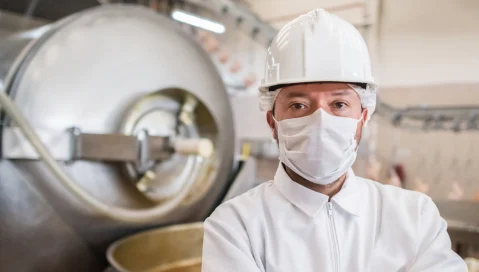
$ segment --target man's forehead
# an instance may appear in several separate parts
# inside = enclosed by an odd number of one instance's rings
[[[353,95],[357,96],[356,92],[346,83],[304,83],[302,84],[297,84],[284,87],[281,91],[279,95],[286,98],[297,97],[301,97],[308,96],[320,93],[322,93],[333,96],[349,96]]]

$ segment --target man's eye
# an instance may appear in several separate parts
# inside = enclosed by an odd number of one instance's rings
[[[305,109],[306,107],[306,105],[299,103],[295,103],[291,105],[292,108],[296,110],[298,110]]]
[[[335,102],[334,105],[334,107],[338,109],[342,109],[346,107],[347,105],[346,103],[342,102]]]

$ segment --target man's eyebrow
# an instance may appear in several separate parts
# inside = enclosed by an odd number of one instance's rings
[[[309,94],[303,91],[299,91],[291,90],[293,91],[289,91],[285,94],[285,98],[296,98],[300,97],[304,98],[305,97],[309,97]],[[342,89],[338,90],[332,91],[331,95],[334,96],[349,96],[354,94],[354,91],[347,89]]]
[[[290,91],[286,93],[285,98],[291,98],[304,97],[308,97],[308,94],[304,92],[298,91]]]

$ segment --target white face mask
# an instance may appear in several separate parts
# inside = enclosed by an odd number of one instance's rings
[[[345,173],[353,164],[357,155],[356,151],[357,143],[354,139],[356,132],[358,123],[361,119],[357,119],[333,116],[329,114],[322,109],[319,109],[312,114],[304,117],[288,119],[280,121],[276,121],[278,133],[278,138],[280,153],[279,160],[300,176],[314,183],[325,185],[329,184],[336,180]]]

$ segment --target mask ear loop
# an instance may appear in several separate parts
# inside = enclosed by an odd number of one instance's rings
[[[359,120],[358,119],[358,123],[359,123],[364,120],[364,107],[361,112],[361,116]]]
[[[272,117],[276,124],[278,124],[279,121],[275,118],[274,114],[272,114]]]
[[[363,106],[363,100],[361,96],[361,92],[362,94],[365,90],[366,89],[362,87],[355,84],[349,83],[347,85],[356,92],[360,99],[361,107],[361,117],[358,122],[359,122],[362,120],[364,120],[364,125],[366,128],[367,124],[367,120],[368,122],[367,115],[365,119],[364,117],[364,110],[367,108]]]
[[[275,118],[274,114],[275,106],[275,101],[282,88],[278,88],[278,89],[274,91],[273,90],[274,94],[271,94],[270,100],[271,99],[270,103],[271,114],[274,121],[275,122],[276,134],[277,139],[276,141],[279,145],[279,134],[278,123],[279,121]],[[275,133],[273,128],[272,130],[273,134]],[[274,141],[274,137],[272,137],[273,142]]]

